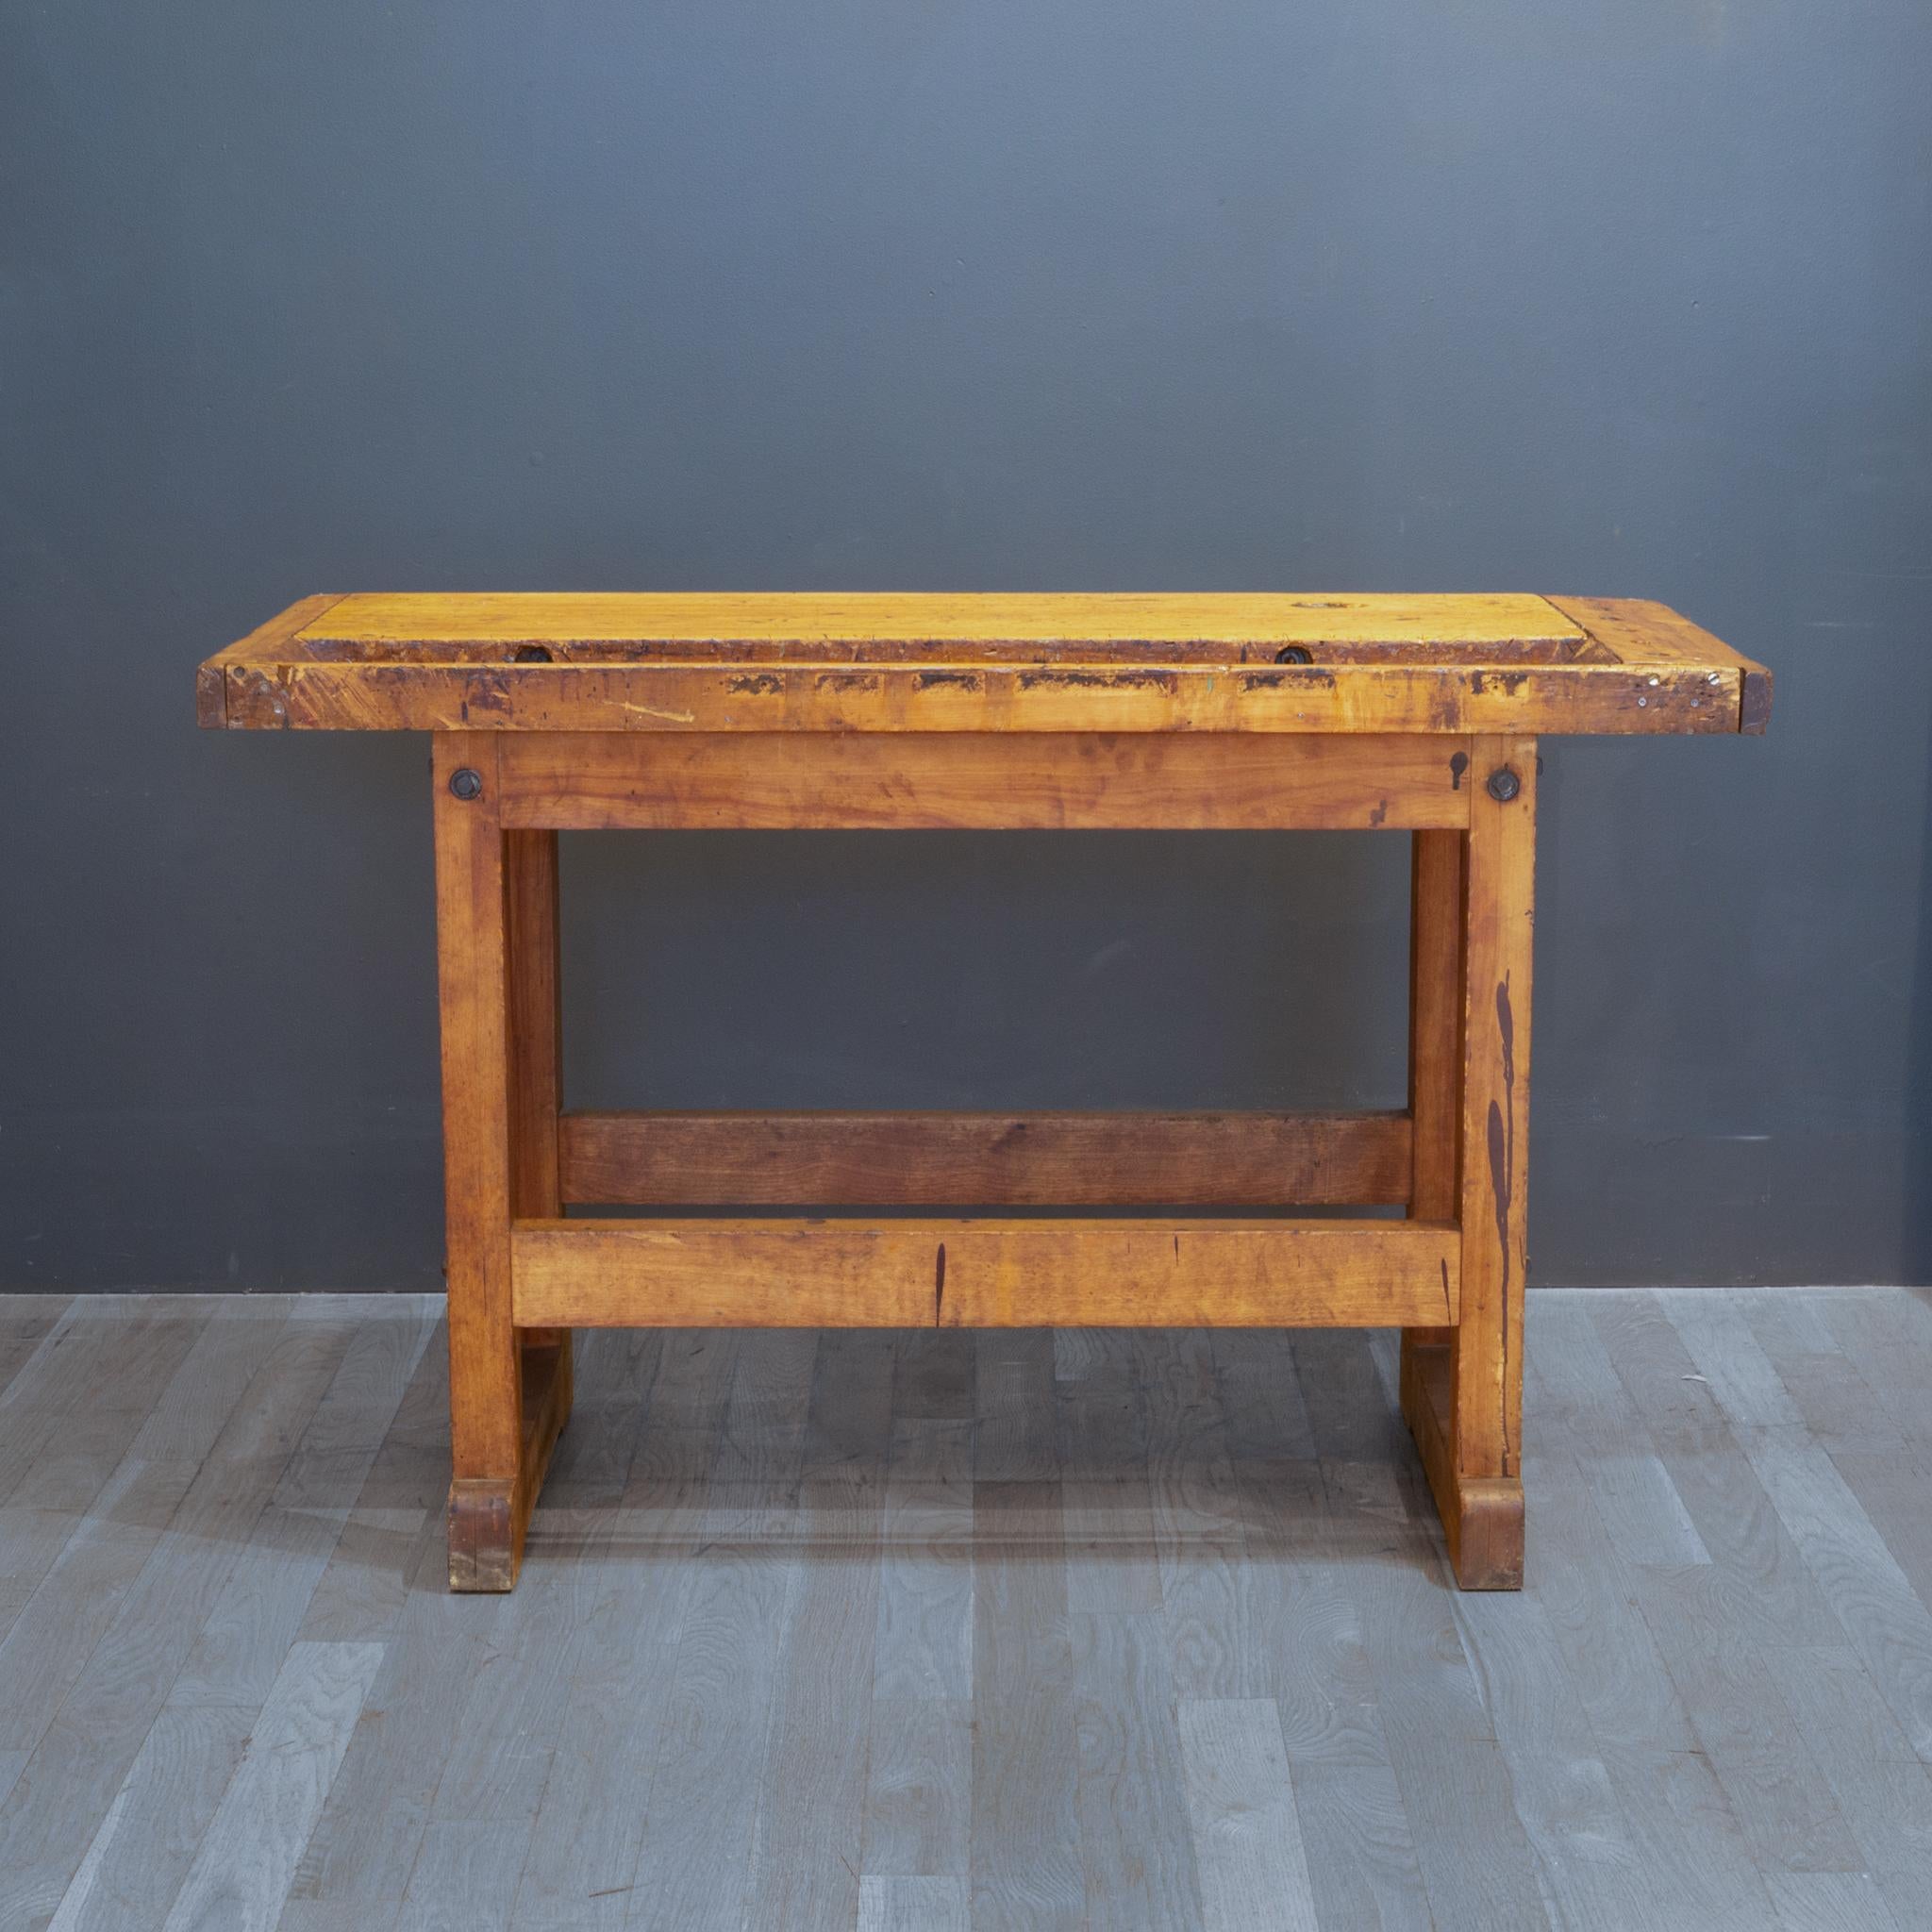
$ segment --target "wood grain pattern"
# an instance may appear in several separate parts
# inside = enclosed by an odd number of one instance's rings
[[[1732,1932],[1758,1932],[1774,1922],[1763,1874],[1755,1864],[1738,1823],[1738,1814],[1701,1747],[1679,1753],[1629,1745],[1606,1749],[1605,1756],[1638,1854],[1654,1874],[1657,1893],[1676,1903],[1683,1924]]]
[[[1874,1683],[1877,1685],[1916,1755],[1932,1765],[1932,1615],[1830,1457],[1800,1432],[1744,1431],[1742,1440],[1752,1466]]]
[[[1055,1399],[1063,1541],[1070,1559],[1067,1588],[1069,1612],[1108,1618],[1160,1610],[1162,1588],[1155,1541],[1147,1463],[1146,1406],[1130,1374],[1134,1332],[1121,1327],[1062,1330],[1056,1335]],[[1134,1661],[1141,1678],[1139,1702],[1164,1709],[1171,1703],[1164,1657],[1132,1660],[1123,1655],[1114,1660],[1124,1667]],[[1117,1642],[1107,1629],[1084,1633],[1076,1624],[1073,1632],[1077,1691],[1085,1641]]]
[[[560,1208],[557,1117],[559,1111],[560,1006],[558,957],[558,885],[555,833],[517,829],[504,834],[508,955],[512,964],[508,991],[511,1136],[510,1210],[517,1215],[555,1215]]]
[[[974,1712],[971,1778],[972,1924],[999,1932],[1078,1932],[1088,1924],[1077,1801],[1078,1771],[1066,1564],[1058,1482],[989,1479],[982,1474],[974,1485]]]
[[[1827,1351],[1842,1364],[1838,1385],[1866,1391],[1828,1418],[1828,1426],[1840,1437],[1852,1426],[1852,1415],[1863,1410],[1868,1419],[1860,1427],[1882,1427],[1887,1418],[1901,1434],[1908,1434],[1924,1412],[1925,1389],[1932,1386],[1932,1307],[1916,1295],[1894,1307],[1883,1299],[1852,1296],[1822,1298],[1810,1308],[1812,1345]],[[1767,1311],[1759,1311],[1757,1324],[1761,1330]]]
[[[1365,1644],[1361,1613],[1347,1581],[1349,1563],[1361,1559],[1361,1523],[1332,1507],[1319,1462],[1311,1458],[1274,1459],[1250,1448],[1236,1448],[1234,1465],[1243,1526],[1242,1574],[1248,1603],[1232,1642],[1256,1690],[1272,1696],[1295,1779],[1314,1771],[1388,1767],[1388,1753]],[[1240,1338],[1217,1337],[1217,1356],[1228,1356],[1224,1343]],[[1237,1362],[1252,1352],[1243,1348],[1231,1351]],[[1371,1547],[1380,1549],[1387,1540],[1377,1532]]]
[[[1664,608],[1627,601],[1479,597],[720,595],[375,596],[309,601],[208,662],[198,680],[205,723],[247,727],[433,728],[451,1298],[452,1585],[508,1589],[541,1476],[572,1396],[569,1323],[1017,1324],[1028,1321],[1397,1322],[1407,1330],[1399,1379],[1464,1583],[1520,1582],[1520,1423],[1536,731],[1737,730],[1763,721],[1768,675]],[[559,1126],[556,830],[675,827],[1407,827],[1416,833],[1408,1121],[1025,1118],[594,1115]],[[953,1301],[941,1223],[816,1230],[778,1224],[567,1226],[564,1203],[845,1207],[1196,1207],[1406,1203],[1409,1231],[1333,1223],[1324,1230],[975,1224],[952,1233]],[[1436,1254],[1439,1290],[1416,1274],[1455,1220],[1459,1266]],[[932,1244],[931,1322],[924,1315],[924,1242]]]
[[[1080,1824],[1080,1857],[1090,1924],[1205,1932],[1193,1835],[1159,1830],[1158,1822],[1186,1815],[1186,1771],[1159,1618],[1137,1614],[1124,1602],[1116,1609],[1079,1609],[1070,1591],[1069,1634],[1074,1666],[1074,1716],[1076,1755],[1075,1807]],[[1094,1580],[1103,1584],[1120,1574],[1118,1566],[1093,1566]],[[1089,1604],[1103,1601],[1101,1591],[1084,1592]]]
[[[1649,600],[1562,597],[1550,599],[1553,606],[1626,665],[1682,666],[1737,662],[1740,669],[1738,730],[1759,735],[1767,729],[1772,707],[1773,675],[1764,665],[1740,658],[1705,630],[1661,604]]]
[[[504,832],[508,970],[508,1021],[511,1213],[549,1217],[562,1213],[558,1143],[561,1047],[561,996],[558,948],[560,906],[556,834],[520,829]],[[523,1331],[521,1346],[570,1348],[568,1331]],[[499,757],[498,790],[503,786]]]
[[[1378,1460],[1324,1463],[1328,1507],[1362,1531],[1375,1524],[1382,1561],[1357,1569],[1354,1594],[1375,1690],[1377,1712],[1430,1907],[1439,1924],[1532,1927],[1545,1923],[1532,1853],[1490,1711],[1457,1631],[1451,1595],[1417,1558],[1438,1547],[1424,1517],[1410,1507],[1411,1464]],[[1366,1354],[1363,1338],[1344,1338],[1348,1347]]]
[[[1527,1160],[1529,1131],[1530,1025],[1538,747],[1533,740],[1478,741],[1473,753],[1477,788],[1468,845],[1459,1220],[1463,1230],[1465,1300],[1456,1349],[1455,1400],[1459,1469],[1467,1475],[1515,1476],[1520,1465],[1523,1300],[1527,1261]],[[1489,778],[1512,773],[1520,790],[1507,802],[1493,796]]]
[[[1701,1614],[1697,1572],[1651,1572],[1640,1577],[1639,1601],[1667,1669],[1688,1712],[1699,1746],[1737,1813],[1753,1863],[1760,1870],[1857,1869],[1862,1859],[1829,1784],[1803,1744],[1779,1688],[1767,1668],[1764,1650],[1749,1631]]]
[[[1423,1465],[1438,1505],[1458,1583],[1465,1589],[1514,1589],[1521,1588],[1524,1537],[1524,1491],[1519,1476],[1484,1476],[1468,1474],[1460,1461],[1452,1420],[1455,1381],[1453,1348],[1419,1347],[1413,1353],[1409,1420]]]
[[[968,1591],[963,1600],[966,1632],[964,1680],[970,1694],[958,1699],[885,1695],[875,1687],[871,1705],[867,1796],[860,1869],[868,1875],[948,1875],[963,1886],[971,1871],[970,1840],[973,1732],[970,1567],[971,1501],[961,1568],[968,1571]]]
[[[1462,1061],[1464,840],[1455,832],[1418,833],[1413,840],[1411,905],[1410,1034],[1408,1108],[1413,1125],[1411,1186],[1407,1199],[1410,1214],[1424,1221],[1455,1218],[1461,1128],[1457,1113]],[[1473,793],[1474,782],[1466,771],[1460,781]]]
[[[451,1587],[456,1590],[507,1591],[513,1587],[535,1504],[558,1440],[570,1412],[573,1399],[572,1354],[567,1342],[521,1348],[517,1357],[521,1438],[514,1472],[508,1476],[453,1477],[447,1503]]]
[[[1212,1331],[1139,1330],[1130,1336],[1135,1374],[1143,1391],[1144,1432],[1150,1519],[1157,1560],[1169,1676],[1177,1699],[1201,1701],[1250,1695],[1259,1688],[1245,1656],[1252,1594],[1245,1587],[1243,1524]]]
[[[165,1923],[164,1932],[191,1932],[218,1917],[242,1924],[269,1924],[290,1889],[296,1858],[318,1817],[384,1653],[378,1645],[295,1644],[262,1707],[247,1753],[204,1837],[200,1851]]]
[[[1630,1839],[1609,1774],[1567,1664],[1556,1627],[1539,1602],[1461,1591],[1449,1600],[1511,1781],[1514,1803],[1535,1855],[1541,1889],[1560,1924],[1641,1925],[1668,1917],[1672,1902],[1657,1893]]]
[[[718,1459],[738,1359],[734,1338],[694,1332],[663,1338],[649,1387],[634,1396],[626,1380],[631,1363],[601,1357],[595,1336],[586,1353],[578,1397],[592,1434],[624,1432],[625,1485],[611,1507],[614,1534],[595,1557],[602,1574],[580,1615],[580,1647],[511,1916],[511,1926],[538,1932],[616,1932],[640,1896],[639,1867],[663,1736],[682,1689],[675,1672],[687,1606],[707,1542],[704,1505]]]
[[[358,1724],[291,1881],[291,1896],[312,1913],[382,1924],[399,1914],[462,1711],[513,1599],[448,1594],[446,1552],[440,1508],[427,1511],[399,1620],[383,1640],[384,1662],[367,1698],[369,1714]],[[408,1711],[410,1723],[378,1721],[373,1713]]]
[[[1472,822],[1464,848],[1460,1112],[1457,1174],[1463,1272],[1457,1325],[1440,1359],[1434,1347],[1409,1346],[1403,1378],[1404,1405],[1440,1509],[1456,1574],[1463,1588],[1521,1588],[1523,1557],[1521,1457],[1524,1295],[1527,1258],[1527,1164],[1537,752],[1534,739],[1476,740],[1472,749]]]
[[[505,1591],[513,1586],[535,1496],[572,1401],[570,1345],[565,1336],[518,1337],[510,1304],[509,1219],[524,1201],[548,1208],[558,1199],[556,1147],[557,1017],[554,846],[540,834],[505,835],[497,816],[496,739],[486,734],[439,734],[433,756],[439,977],[441,1028],[453,1475],[447,1507],[451,1589]],[[475,795],[458,796],[458,772],[475,781]]]
[[[117,1932],[124,1926],[155,1923],[155,1904],[177,1892],[224,1797],[243,1760],[258,1707],[240,1703],[175,1707],[172,1699],[154,1723],[45,1932]]]
[[[368,1414],[351,1409],[344,1393],[377,1345],[391,1341],[406,1350],[421,1336],[417,1324],[376,1322],[358,1327],[325,1322],[325,1344],[341,1364],[263,1512],[253,1548],[233,1570],[169,1696],[173,1705],[231,1698],[258,1707],[271,1690],[278,1667],[301,1628],[313,1590],[339,1539],[346,1512],[333,1499],[350,1482],[367,1451],[360,1449],[382,1426]],[[337,1447],[346,1434],[357,1446],[341,1453]]]
[[[704,1504],[704,1559],[694,1569],[662,1724],[627,1924],[650,1932],[682,1932],[688,1927],[739,1928],[745,1924],[751,1854],[772,1707],[778,1689],[772,1633],[782,1624],[797,1571],[795,1499],[804,1466],[815,1339],[808,1336],[753,1335],[742,1338],[727,1409],[716,1438],[716,1458],[697,1491]]]
[[[193,1478],[194,1463],[151,1463],[128,1457],[97,1493],[31,1591],[0,1647],[0,1738],[18,1749],[39,1744],[90,1662],[123,1596],[150,1558]]]
[[[844,1561],[802,1563],[781,1629],[771,1634],[778,1651],[779,1686],[762,1767],[767,1795],[758,1810],[745,1924],[798,1927],[854,1924],[859,1905],[858,1872],[841,1847],[862,1838],[869,1782],[869,1740],[844,1719],[873,1694],[880,1576],[878,1546],[886,1485],[881,1478],[891,1439],[892,1337],[837,1333],[821,1338],[814,1363],[799,1503],[799,1534],[806,1548],[841,1551]]]
[[[1932,1316],[1905,1290],[1687,1296],[1540,1291],[1531,1300],[1525,1473],[1545,1501],[1524,1595],[1457,1598],[1388,1404],[1391,1349],[1364,1336],[1311,1337],[1298,1369],[1281,1334],[1009,1330],[941,1337],[976,1359],[905,1372],[898,1335],[675,1331],[651,1367],[598,1335],[581,1356],[579,1401],[612,1442],[531,1544],[519,1596],[445,1596],[440,1524],[426,1519],[409,1591],[358,1637],[291,1639],[288,1607],[242,1580],[281,1578],[292,1510],[350,1522],[352,1506],[437,1496],[438,1351],[408,1364],[433,1309],[256,1296],[153,1320],[156,1298],[109,1298],[63,1330],[123,1414],[112,1439],[201,1454],[172,1520],[132,1571],[99,1577],[109,1613],[39,1744],[1,1740],[0,1883],[7,1921],[73,1932],[236,1922],[323,1932],[458,1923],[539,1931],[909,1915],[911,1924],[1057,1924],[1692,1926],[1919,1923],[1927,1888],[1928,1765],[1914,1747],[1928,1543],[1918,1507],[1932,1416],[1907,1404],[1908,1367]],[[1097,1515],[1068,1541],[1065,1470],[1152,1497],[1159,1603],[1109,1612],[1121,1555]],[[1891,1455],[1824,1451],[1873,1390],[1785,1352],[1854,1339],[1899,1407]],[[1601,1499],[1635,1513],[1662,1493],[1618,1474],[1661,1458],[1698,1522],[1703,1559],[1684,1560],[1672,1524],[1606,1526]],[[1181,1698],[1159,1717],[1176,1588],[1215,1682],[1252,1685],[1246,1697]],[[58,1620],[35,1612],[0,1677],[10,1711],[43,1666],[68,1675]],[[148,1506],[127,1454],[88,1510],[100,1537],[148,1527]],[[1192,1590],[1224,1542],[1220,1486],[1232,1475],[1247,1538],[1231,1596]],[[325,1654],[360,1645],[382,1656],[355,1709],[327,1689]],[[52,1499],[97,1451],[33,1456],[23,1489]],[[145,1407],[132,1367],[174,1327],[190,1337]],[[0,1407],[0,1457],[42,1430],[31,1386]],[[1055,1440],[1055,1363],[1081,1425]],[[1805,1365],[1807,1402],[1781,1399],[1782,1360]],[[825,1748],[833,1802],[815,1804],[810,1751]],[[30,1373],[48,1393],[60,1348]]]
[[[1114,645],[1194,643],[1222,651],[1245,645],[1440,642],[1520,651],[1580,643],[1583,626],[1529,594],[1290,593],[898,592],[721,591],[717,592],[541,592],[359,594],[328,603],[297,625],[308,644],[389,642],[412,648],[538,642],[591,648],[650,644],[678,650],[736,645],[846,651],[863,645],[1046,645],[1068,651]]]
[[[302,649],[298,635],[310,624],[320,619],[341,597],[323,594],[304,597],[257,628],[222,654],[199,666],[196,678],[197,724],[205,728],[224,728],[228,724],[226,664],[275,660]]]
[[[867,1874],[860,1883],[858,1932],[971,1932],[970,1890],[964,1878],[943,1876]]]
[[[65,1320],[74,1299],[59,1293],[46,1293],[36,1297],[37,1307],[0,1317],[0,1408],[8,1401],[8,1391],[22,1368],[37,1356],[52,1331]]]
[[[1690,1726],[1636,1602],[1634,1570],[1608,1542],[1567,1433],[1553,1425],[1548,1432],[1563,1441],[1563,1450],[1531,1460],[1544,1507],[1535,1575],[1525,1581],[1541,1603],[1606,1762],[1617,1750],[1690,1752],[1696,1748]],[[1643,1437],[1640,1425],[1628,1444],[1633,1454]]]
[[[453,1480],[498,1487],[505,1512],[518,1467],[524,1426],[518,1353],[511,1314],[508,1226],[511,1208],[512,1096],[509,1054],[510,1007],[506,845],[496,816],[496,740],[485,734],[440,734],[433,755],[438,953],[441,1043]],[[465,1502],[464,1551],[489,1546],[479,1490]],[[450,789],[458,770],[476,774],[481,795],[462,800]],[[453,1543],[452,1585],[458,1588],[458,1560]],[[495,1534],[508,1538],[508,1513]],[[501,1564],[515,1565],[505,1544]],[[457,1491],[451,1490],[454,1538]]]
[[[205,722],[241,728],[630,731],[1472,733],[1724,731],[1754,728],[1768,697],[1768,674],[1713,641],[1686,654],[1680,620],[1655,620],[1643,607],[1600,599],[1591,634],[1541,597],[1464,597],[720,595],[406,596],[337,599],[322,622],[264,631],[209,660],[199,680]],[[1629,637],[1620,649],[1601,636],[1619,625]],[[1275,662],[1280,650],[1306,653],[1311,661]]]
[[[1699,1601],[1711,1623],[1776,1647],[1840,1644],[1846,1636],[1686,1347],[1655,1295],[1619,1296],[1610,1302],[1583,1304],[1711,1561],[1671,1572],[1674,1588]]]
[[[90,1323],[62,1330],[68,1345],[35,1357],[23,1371],[16,1403],[0,1403],[0,1465],[10,1460],[20,1476],[0,1514],[0,1712],[17,1711],[47,1697],[58,1674],[47,1666],[20,1674],[13,1660],[35,1648],[22,1628],[42,1622],[84,1658],[116,1595],[102,1578],[125,1580],[163,1528],[194,1467],[137,1457],[129,1450],[143,1431],[152,1409],[174,1398],[177,1376],[195,1353],[203,1317],[168,1322]],[[35,1395],[47,1397],[58,1413],[59,1391],[84,1386],[90,1372],[95,1378],[86,1405],[44,1437],[48,1417]],[[61,1356],[79,1379],[35,1373]],[[21,1445],[9,1458],[4,1446],[10,1438]],[[0,1737],[12,1728],[0,1715]]]
[[[1805,1872],[1774,1873],[1766,1879],[1781,1932],[1891,1932],[1908,1923],[1893,1916],[1876,1881],[1866,1872]]]
[[[1184,1701],[1178,1708],[1179,1735],[1207,1932],[1318,1932],[1314,1903],[1276,1707],[1267,1700]]]
[[[1392,1771],[1385,1763],[1294,1767],[1294,1793],[1309,1874],[1313,1907],[1319,1925],[1374,1927],[1377,1932],[1437,1932],[1441,1923],[1430,1911],[1404,1801]]]
[[[1932,1771],[1911,1751],[1893,1712],[1851,1649],[1833,1647],[1794,1652],[1771,1651],[1766,1661],[1798,1728],[1802,1743],[1826,1779],[1859,1848],[1866,1873],[1875,1874],[1903,1929],[1918,1917],[1932,1869],[1926,1842],[1928,1820],[1932,1820]]]
[[[874,1643],[874,1696],[881,1710],[895,1712],[894,1734],[905,1730],[916,1740],[901,1751],[918,1760],[951,1735],[951,1720],[938,1705],[969,1697],[971,1679],[973,1424],[971,1419],[933,1418],[909,1411],[903,1378],[891,1398],[899,1421],[892,1439],[884,1517],[877,1626]],[[874,1812],[868,1824],[868,1870],[882,1872],[964,1871],[964,1863],[930,1863],[931,1852],[922,1852],[910,1864],[873,1844],[874,1836],[893,1831],[899,1808],[887,1807],[874,1783]],[[914,1824],[921,1843],[943,1823],[939,1809],[922,1805]],[[900,1337],[899,1357],[924,1339],[915,1334]]]
[[[564,1115],[561,1139],[562,1201],[576,1204],[815,1207],[830,1205],[1004,1207],[1383,1205],[1405,1201],[1409,1191],[1409,1124],[1402,1114],[1307,1115],[1250,1112],[986,1114],[884,1111],[759,1113],[618,1112]],[[1452,1218],[1449,1202],[1427,1219]]]
[[[195,1344],[209,1315],[205,1308],[145,1297],[125,1307],[117,1297],[79,1297],[42,1337],[0,1395],[0,1504],[12,1504],[32,1470],[61,1442],[63,1426],[79,1406],[134,1412],[125,1433],[131,1438],[142,1427],[158,1396]]]
[[[974,1474],[976,1482],[1058,1482],[1058,1467],[1055,1369],[1056,1337],[1047,1329],[981,1330],[970,1338],[974,1345],[975,1426],[974,1444]]]
[[[429,1810],[423,1846],[409,1877],[401,1926],[508,1925],[568,1707],[570,1688],[589,1633],[591,1610],[604,1591],[599,1580],[616,1525],[612,1511],[565,1505],[551,1510],[545,1528],[551,1559],[504,1608],[466,1691]],[[485,1845],[466,1842],[476,1832],[488,1836]]]
[[[1719,734],[1739,730],[1742,673],[1735,667],[1664,666],[1650,672],[1600,663],[1469,668],[1432,662],[1207,669],[1193,664],[1016,669],[1004,664],[722,670],[708,663],[539,664],[508,668],[438,663],[301,662],[227,667],[227,728],[360,730],[776,733],[780,732],[1427,734]]]
[[[126,1778],[251,1536],[335,1368],[333,1356],[287,1334],[289,1304],[270,1305],[275,1345],[250,1374],[239,1371],[219,1387],[203,1440],[213,1440],[153,1549],[126,1587],[114,1595],[99,1639],[0,1810],[0,1924],[25,1923],[52,1912],[89,1848],[93,1826]]]
[[[369,595],[306,600],[200,667],[201,722],[220,727],[433,729],[448,1252],[452,1477],[447,1506],[452,1588],[508,1591],[574,1385],[569,1324],[1395,1324],[1406,1329],[1397,1378],[1465,1585],[1521,1583],[1520,1443],[1536,733],[1761,729],[1770,675],[1660,605],[1524,596],[720,593]],[[1415,836],[1408,1112],[1367,1118],[594,1114],[560,1121],[557,831],[714,828],[1409,829]],[[564,1207],[596,1202],[650,1207],[1177,1208],[1406,1205],[1409,1222],[1317,1224],[693,1222],[570,1225]],[[322,1526],[291,1524],[322,1555]]]
[[[810,1222],[774,1220],[518,1223],[512,1237],[516,1318],[535,1325],[1032,1326],[1051,1324],[1344,1325],[1453,1322],[1457,1300],[1454,1229],[1431,1224],[1394,1222],[967,1221]]]
[[[602,830],[710,829],[1280,830],[1466,826],[1470,795],[1454,762],[1457,741],[1438,737],[1306,735],[1290,739],[963,731],[924,735],[776,732],[666,734],[508,732],[500,752],[502,822],[508,825]]]
[[[1412,838],[1410,929],[1408,1111],[1411,1123],[1411,1176],[1407,1207],[1412,1218],[1454,1220],[1459,1209],[1460,1110],[1459,1096],[1462,1069],[1464,900],[1464,838],[1455,832],[1418,833]],[[1411,1374],[1410,1351],[1424,1345],[1447,1345],[1448,1330],[1406,1329],[1402,1344],[1402,1374]],[[1457,783],[1474,791],[1466,761]]]

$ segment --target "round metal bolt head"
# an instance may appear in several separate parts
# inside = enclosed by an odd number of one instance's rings
[[[1311,654],[1304,647],[1296,645],[1285,645],[1276,652],[1274,660],[1277,664],[1290,665],[1309,665],[1312,661]]]
[[[483,789],[483,783],[480,774],[473,768],[465,767],[456,770],[449,781],[449,791],[458,800],[470,801],[479,797]]]
[[[1507,803],[1517,797],[1521,790],[1521,781],[1515,771],[1506,765],[1494,771],[1487,780],[1487,789],[1492,798],[1502,803]]]

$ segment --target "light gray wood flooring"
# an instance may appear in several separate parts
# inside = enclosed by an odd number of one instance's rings
[[[0,1297],[0,1929],[592,1928],[1257,1932],[1285,1927],[1889,1928],[1932,1925],[1932,1295],[1907,1291],[1533,1294],[1525,1426],[1530,1586],[1522,1595],[1459,1596],[1392,1399],[1392,1336],[1245,1333],[600,1333],[579,1339],[578,1395],[513,1597],[452,1599],[442,1591],[446,1392],[440,1302],[417,1298]]]

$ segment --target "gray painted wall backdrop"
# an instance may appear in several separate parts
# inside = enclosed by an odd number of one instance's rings
[[[1542,1283],[1925,1280],[1932,1241],[1926,767],[1932,695],[1921,615],[1931,581],[1932,11],[1913,0],[1306,4],[895,0],[393,4],[150,8],[66,0],[0,13],[0,565],[4,625],[0,1279],[12,1286],[425,1287],[438,1275],[440,1199],[425,746],[415,740],[197,735],[190,677],[198,658],[314,589],[694,586],[1529,589],[1658,595],[1776,667],[1778,708],[1766,741],[1552,742],[1541,871],[1533,1251]],[[1395,838],[744,838],[568,841],[569,1089],[575,1104],[1381,1104],[1401,1092],[1406,851]]]

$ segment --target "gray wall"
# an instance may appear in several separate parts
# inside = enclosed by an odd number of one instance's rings
[[[195,660],[315,589],[697,586],[1526,589],[1660,596],[1777,670],[1768,741],[1551,743],[1540,908],[1533,1254],[1541,1283],[1925,1280],[1932,1239],[1926,759],[1932,695],[1920,611],[1931,582],[1932,12],[1918,3],[1686,0],[1156,4],[868,0],[784,8],[728,0],[160,7],[67,0],[0,10],[0,779],[8,807],[0,889],[0,1282],[29,1286],[425,1287],[441,1257],[425,746],[419,740],[198,735],[190,722]],[[1397,838],[691,837],[567,841],[569,1087],[575,1104],[1375,1104],[1400,1094],[1406,854]]]

